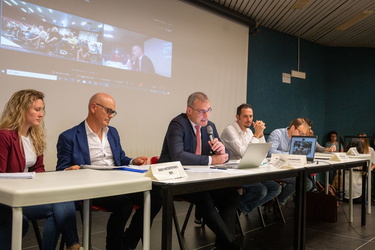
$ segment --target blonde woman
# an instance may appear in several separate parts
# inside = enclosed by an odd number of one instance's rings
[[[4,108],[0,121],[0,173],[28,172],[44,172],[43,155],[45,148],[45,142],[44,123],[43,118],[45,113],[44,98],[44,93],[35,90],[27,89],[14,93]],[[41,219],[46,219],[44,224],[42,248],[45,250],[55,250],[61,232],[66,241],[68,249],[73,250],[80,249],[80,246],[77,232],[75,207],[73,202],[65,202],[63,203],[50,204],[24,207],[23,211],[24,216],[23,231],[24,236],[28,228],[28,220]],[[0,250],[7,250],[11,249],[11,239],[12,211],[10,207],[0,204]]]

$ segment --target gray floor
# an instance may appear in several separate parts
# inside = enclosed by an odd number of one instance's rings
[[[354,223],[348,223],[348,203],[341,202],[338,208],[338,221],[334,223],[307,221],[306,246],[306,250],[317,249],[321,250],[328,249],[353,250],[351,249],[371,250],[375,249],[375,206],[372,207],[374,210],[372,214],[367,214],[367,226],[360,226],[360,205],[354,205]],[[263,229],[256,209],[247,217],[240,215],[241,224],[246,234],[245,237],[238,236],[239,241],[245,249],[249,249],[254,250],[293,249],[293,203],[292,201],[287,204],[284,213],[286,220],[286,224],[283,223],[271,213],[265,211],[264,216],[267,226]],[[203,228],[196,226],[191,218],[184,237],[187,249],[192,249],[209,250],[213,248],[214,236],[207,227]],[[105,227],[108,216],[108,213],[102,212],[94,212],[93,217],[92,242],[93,250],[101,250],[105,249]],[[161,227],[161,218],[159,213],[154,222],[151,232],[151,250],[160,249]],[[38,250],[38,248],[32,228],[31,226],[28,233],[23,240],[23,249]],[[183,220],[189,205],[184,202],[176,202],[176,208],[181,224]],[[173,249],[179,249],[177,238],[173,237]],[[78,222],[79,232],[81,232],[81,226]],[[143,249],[140,243],[137,249]]]

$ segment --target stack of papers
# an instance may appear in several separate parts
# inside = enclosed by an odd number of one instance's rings
[[[35,178],[35,172],[22,172],[18,173],[0,173],[0,179],[31,179]]]

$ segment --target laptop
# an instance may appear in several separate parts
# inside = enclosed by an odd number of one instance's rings
[[[307,162],[310,163],[314,162],[314,159],[316,147],[317,137],[315,136],[292,136],[291,142],[290,145],[289,154],[302,155],[306,155]]]
[[[250,143],[247,148],[243,156],[238,163],[230,163],[215,165],[215,167],[224,168],[246,169],[249,168],[256,168],[262,165],[262,163],[266,157],[268,152],[271,147],[272,143]]]

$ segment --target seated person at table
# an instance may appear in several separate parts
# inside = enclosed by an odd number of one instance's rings
[[[330,131],[328,134],[329,141],[327,143],[326,141],[325,147],[327,148],[331,148],[332,150],[332,152],[344,152],[344,148],[342,144],[339,144],[338,140],[337,142],[338,135],[336,131]]]
[[[5,173],[28,172],[44,172],[43,155],[45,148],[44,113],[45,115],[44,97],[43,93],[35,90],[28,89],[15,92],[4,108],[0,121],[0,172]],[[76,218],[76,214],[74,202],[65,202],[61,203],[30,206],[22,208],[24,217],[23,224],[23,237],[28,229],[28,220],[46,219],[44,225],[42,244],[44,250],[55,250],[61,232],[66,242],[68,249],[79,249],[80,247],[77,231]],[[12,209],[6,205],[0,204],[0,250],[11,250],[12,224]]]
[[[253,110],[250,104],[242,104],[237,108],[236,121],[226,127],[221,134],[221,138],[226,148],[230,151],[231,155],[230,160],[238,160],[242,158],[250,142],[251,143],[265,143],[264,133],[265,123],[261,121],[253,121]],[[280,194],[281,190],[280,186],[277,182],[270,180],[251,184],[243,185],[244,194],[240,196],[240,209],[243,214],[247,215],[255,208],[262,205],[276,197]],[[250,129],[251,125],[253,126],[255,133]]]
[[[289,147],[292,136],[303,136],[307,134],[309,127],[305,120],[301,118],[298,118],[289,123],[289,127],[276,129],[272,131],[268,138],[268,142],[273,143],[268,153],[268,156],[272,156],[272,154],[289,154]],[[285,178],[277,180],[285,184],[282,190],[278,197],[280,205],[284,206],[289,198],[291,196],[295,193],[296,179],[294,176],[289,178]],[[309,191],[313,186],[312,181],[308,178],[306,178],[306,190]]]
[[[208,97],[204,93],[196,92],[188,96],[186,112],[177,116],[170,122],[165,137],[160,157],[158,162],[164,162],[179,161],[184,165],[212,165],[225,163],[229,156],[224,146],[220,140],[215,125],[209,119],[210,112],[212,111]],[[235,234],[236,211],[238,207],[238,201],[239,195],[235,187],[208,191],[204,191],[183,195],[182,197],[196,205],[205,223],[216,234],[216,249],[241,249],[236,241]],[[214,139],[211,142],[205,126],[212,126]]]
[[[361,204],[362,200],[362,178],[363,172],[361,171],[363,167],[355,167],[354,169],[353,167],[352,179],[353,203],[357,204]],[[364,152],[364,145],[361,139],[357,138],[352,138],[354,139],[351,139],[346,149],[347,152],[350,148],[356,148],[357,152],[361,154],[365,153]],[[349,197],[349,171],[345,169],[345,178],[344,197],[344,201],[348,201]]]
[[[132,159],[126,156],[121,146],[119,134],[114,127],[109,126],[109,122],[117,113],[115,110],[116,106],[113,98],[107,94],[103,93],[97,93],[89,99],[88,111],[88,115],[85,121],[74,127],[60,134],[57,144],[57,151],[58,161],[56,166],[57,170],[77,170],[83,165],[119,166],[132,164],[135,165],[145,165],[148,161],[148,157],[143,156]],[[91,200],[93,205],[102,207],[111,212],[110,218],[108,219],[107,226],[106,249],[109,250],[135,249],[142,236],[143,228],[143,193],[130,194],[99,198]],[[151,222],[161,208],[161,198],[151,192]],[[134,204],[140,206],[136,211],[129,226],[124,233],[124,229],[128,219],[132,212]]]
[[[375,155],[374,148],[370,147],[368,138],[366,138],[367,134],[362,133],[358,135],[358,138],[352,138],[346,150],[347,152],[351,147],[355,147],[360,154],[370,154],[370,167],[372,171],[375,167]],[[362,175],[365,174],[361,171],[363,167],[353,168],[352,180],[353,186],[352,185],[353,195],[353,203],[362,203]],[[344,192],[345,192],[344,200],[349,199],[349,171],[345,171],[345,188]]]

